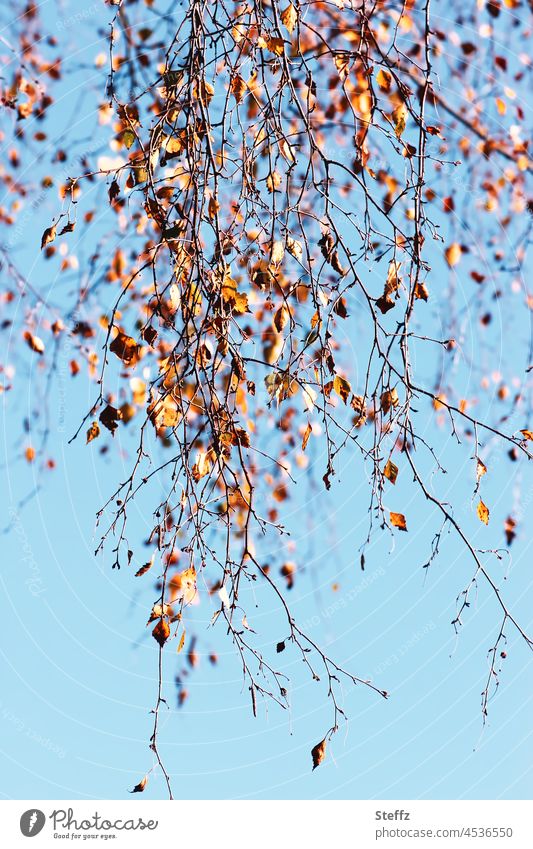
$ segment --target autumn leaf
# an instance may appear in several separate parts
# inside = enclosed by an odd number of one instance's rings
[[[152,566],[154,562],[155,558],[155,551],[150,560],[138,569],[134,576],[139,577],[145,574]]]
[[[525,429],[520,431],[524,438],[529,441],[533,441],[533,431]]]
[[[319,766],[323,761],[325,757],[326,753],[326,740],[325,738],[317,744],[312,748],[311,753],[313,765],[313,770]]]
[[[281,20],[285,27],[286,27],[291,35],[297,23],[297,12],[294,6],[290,3],[281,13]]]
[[[384,414],[386,415],[392,407],[396,407],[398,405],[399,401],[397,390],[393,388],[382,393],[381,398],[381,408]]]
[[[177,653],[180,654],[184,647],[186,635],[185,629],[184,629],[180,638],[177,648]]]
[[[516,535],[516,531],[515,530],[517,522],[512,516],[508,516],[504,523],[504,530],[506,538],[507,544],[510,545],[514,539]]]
[[[487,469],[486,465],[482,462],[480,458],[477,458],[476,469],[476,476],[478,483],[481,478],[481,477],[487,473]]]
[[[383,472],[385,477],[389,479],[392,484],[395,484],[398,474],[398,467],[389,459],[386,464]]]
[[[126,365],[131,366],[136,364],[139,359],[139,347],[133,338],[120,331],[110,345],[110,351],[123,361]]]
[[[97,438],[100,434],[100,428],[97,421],[93,421],[91,425],[88,429],[86,435],[86,445],[92,441]]]
[[[406,520],[404,514],[390,511],[390,520],[392,525],[402,531],[407,531]]]
[[[479,520],[488,526],[489,521],[489,517],[490,513],[488,508],[480,498],[477,508],[477,513]]]
[[[143,792],[147,784],[148,779],[145,775],[142,780],[130,791],[128,792],[132,793]]]
[[[380,68],[376,76],[376,80],[380,89],[385,92],[389,92],[391,88],[392,79],[392,75],[387,71]]]
[[[236,102],[239,103],[242,101],[247,89],[247,84],[243,77],[236,73],[232,78],[230,88],[232,93],[235,98]]]
[[[122,419],[122,412],[111,405],[107,405],[100,415],[99,420],[113,435],[118,426],[117,422]]]
[[[405,103],[403,103],[395,109],[392,114],[392,118],[394,126],[395,133],[397,138],[400,139],[406,127],[406,124],[408,111]]]
[[[333,386],[334,390],[341,398],[346,405],[347,400],[351,392],[351,388],[350,384],[347,380],[337,374],[334,379]]]
[[[302,440],[302,451],[305,451],[308,443],[308,441],[312,432],[312,427],[310,423],[308,421]]]
[[[459,243],[455,242],[447,247],[445,251],[445,257],[447,262],[450,267],[456,266],[459,262],[461,258],[462,254],[462,249]]]
[[[160,618],[153,630],[152,635],[159,644],[162,648],[168,639],[170,635],[170,627],[168,623],[164,618]]]
[[[46,246],[55,240],[56,236],[56,226],[54,225],[49,228],[45,229],[42,235],[41,244],[41,250]]]
[[[24,334],[24,338],[31,350],[40,355],[44,354],[45,347],[44,343],[41,338],[32,334],[28,330]]]

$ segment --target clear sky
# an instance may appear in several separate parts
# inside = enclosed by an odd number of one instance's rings
[[[399,481],[394,496],[408,517],[409,533],[376,540],[367,550],[365,572],[359,566],[359,546],[366,533],[368,486],[356,457],[345,451],[330,494],[317,487],[309,492],[305,473],[299,473],[299,493],[284,516],[304,574],[292,592],[295,615],[334,658],[361,677],[369,677],[392,694],[386,702],[364,687],[343,686],[344,706],[350,721],[333,737],[325,763],[312,773],[310,750],[332,724],[323,682],[312,682],[290,646],[275,661],[290,677],[290,712],[263,703],[254,720],[238,661],[221,628],[207,628],[213,610],[208,599],[189,611],[189,621],[197,634],[200,666],[188,680],[189,699],[177,710],[174,678],[181,665],[172,642],[165,652],[165,687],[170,710],[163,710],[160,744],[176,798],[530,798],[533,790],[532,655],[511,628],[500,686],[483,730],[480,706],[488,670],[487,653],[497,635],[499,613],[493,596],[482,583],[458,640],[452,627],[456,598],[473,573],[465,549],[448,533],[441,542],[441,553],[428,570],[422,569],[440,521],[405,482]],[[20,424],[29,411],[29,395],[44,385],[33,372],[35,358],[18,377],[18,397],[4,395],[2,485],[2,564],[2,619],[0,715],[2,766],[0,788],[3,798],[123,798],[153,764],[148,742],[156,690],[155,667],[156,646],[144,624],[155,595],[152,580],[134,580],[128,569],[112,570],[110,552],[96,559],[95,514],[121,476],[135,446],[133,434],[124,429],[114,451],[100,458],[94,445],[66,444],[94,394],[83,377],[69,378],[67,350],[46,401],[51,423],[50,450],[58,465],[39,479],[40,491],[23,506],[18,505],[35,487],[37,470],[22,458],[26,441]],[[527,536],[532,490],[524,464],[508,464],[504,448],[489,444],[484,499],[491,507],[491,530],[479,524],[471,498],[475,479],[468,452],[437,430],[432,412],[427,431],[436,431],[440,460],[449,468],[440,495],[454,492],[459,516],[479,547],[501,546],[503,521],[518,497],[524,515],[510,560],[492,563],[491,568],[520,622],[531,625],[531,546]],[[12,245],[19,264],[39,287],[51,293],[56,280],[38,250],[38,240],[54,211],[48,201],[32,211],[31,223]],[[79,103],[98,44],[83,44],[68,59],[80,68],[59,107],[58,128],[67,126],[75,109],[80,117],[73,122],[79,151],[99,141],[88,137]],[[286,634],[272,598],[258,590],[258,612],[249,598],[248,621],[267,650]],[[511,335],[504,312],[496,316],[495,338],[508,379],[522,373],[523,327]],[[145,539],[150,522],[140,502],[134,521],[137,540]],[[145,798],[166,798],[162,777],[154,773],[145,792]],[[65,4],[64,28],[75,13],[82,4]],[[109,8],[95,3],[88,15],[103,15],[109,17]],[[509,433],[525,424],[519,417],[508,422]],[[459,287],[458,300],[465,305],[471,295]],[[207,662],[212,649],[220,656],[216,667]],[[83,258],[84,246],[72,241],[68,244]]]

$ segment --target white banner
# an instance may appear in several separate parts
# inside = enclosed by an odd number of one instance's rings
[[[6,847],[31,846],[37,847],[79,844],[129,847],[184,844],[187,848],[206,846],[220,849],[282,849],[289,847],[312,847],[332,849],[403,846],[412,849],[436,849],[440,847],[499,847],[503,849],[533,849],[533,835],[530,801],[314,801],[152,801],[138,798],[130,801],[1,801],[0,808],[2,819],[2,845]]]

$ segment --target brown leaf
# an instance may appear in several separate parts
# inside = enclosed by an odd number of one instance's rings
[[[308,443],[308,441],[312,432],[312,427],[310,423],[308,421],[307,426],[302,439],[302,451],[305,451]]]
[[[478,458],[477,457],[476,472],[476,477],[478,482],[482,476],[486,474],[487,470],[487,468],[485,464]]]
[[[162,648],[168,639],[170,635],[170,627],[168,623],[164,618],[160,618],[154,628],[152,632],[152,636],[154,637]]]
[[[520,431],[526,440],[533,441],[533,431],[525,429]]]
[[[118,426],[117,422],[122,419],[122,412],[111,405],[107,405],[100,415],[99,420],[113,435]]]
[[[186,633],[184,629],[178,644],[177,651],[178,655],[182,651],[185,643]]]
[[[317,744],[312,748],[311,753],[313,764],[313,770],[319,766],[323,761],[325,757],[326,753],[326,740],[325,738]]]
[[[488,526],[490,512],[488,507],[484,503],[480,498],[477,508],[477,513],[479,520]]]
[[[111,352],[115,353],[126,365],[135,365],[139,359],[139,347],[133,338],[119,331],[116,337],[111,343],[109,347]]]
[[[231,80],[230,88],[231,92],[235,98],[237,103],[241,102],[246,92],[247,88],[247,84],[243,77],[236,73]]]
[[[507,543],[509,546],[514,539],[516,535],[515,529],[517,524],[515,519],[510,516],[508,516],[504,523],[504,529],[506,537]]]
[[[155,558],[155,553],[154,553],[149,561],[138,569],[134,576],[137,577],[144,575],[152,566],[154,562]]]
[[[91,425],[88,429],[86,435],[86,445],[92,441],[97,438],[100,434],[100,428],[97,421],[93,421]]]
[[[44,342],[38,337],[32,334],[28,330],[24,334],[24,338],[31,350],[32,350],[40,355],[44,354],[45,348]]]
[[[407,531],[405,515],[401,513],[392,512],[391,510],[390,515],[390,520],[392,525],[402,531]]]
[[[56,237],[56,227],[54,224],[52,227],[45,229],[42,236],[41,243],[41,250],[50,243],[54,241]]]
[[[399,400],[397,391],[394,387],[391,391],[387,390],[381,394],[381,408],[385,416],[391,408],[398,406]]]
[[[143,792],[147,784],[148,779],[145,775],[142,780],[130,791],[128,792],[132,793]]]
[[[392,484],[395,484],[398,474],[398,467],[389,459],[387,462],[383,472],[385,476],[389,479]]]

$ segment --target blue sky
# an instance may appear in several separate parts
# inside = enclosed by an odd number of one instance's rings
[[[188,680],[189,699],[177,710],[174,681],[180,662],[171,643],[165,652],[165,688],[170,709],[162,712],[160,746],[177,798],[530,798],[533,790],[532,655],[511,627],[500,687],[483,730],[479,705],[488,670],[486,657],[497,633],[500,615],[494,597],[482,583],[458,640],[451,625],[457,596],[472,575],[472,562],[451,533],[444,536],[439,557],[423,570],[439,520],[403,476],[390,498],[408,517],[409,533],[375,539],[367,550],[365,572],[359,568],[359,547],[366,534],[368,486],[357,457],[345,451],[330,494],[317,487],[309,491],[305,473],[299,473],[298,492],[284,516],[303,573],[290,597],[298,619],[334,658],[360,677],[369,677],[392,694],[386,702],[364,687],[343,686],[343,704],[350,721],[332,739],[324,765],[312,773],[310,750],[332,723],[323,683],[312,682],[290,646],[275,661],[290,677],[290,712],[262,703],[254,720],[238,662],[221,628],[208,628],[213,609],[208,599],[189,611],[190,628],[198,635],[199,667]],[[127,792],[153,764],[148,742],[155,692],[155,644],[144,624],[154,597],[152,580],[134,581],[127,569],[111,570],[111,553],[96,558],[95,514],[123,474],[136,443],[127,429],[105,457],[81,441],[67,444],[94,393],[83,377],[68,378],[68,351],[60,355],[59,373],[46,400],[51,414],[50,452],[58,465],[41,480],[22,457],[25,444],[20,425],[38,388],[35,357],[20,367],[18,395],[4,396],[2,487],[4,498],[2,549],[2,689],[0,700],[2,768],[0,790],[4,798],[130,798]],[[459,516],[479,547],[502,546],[502,523],[518,499],[527,520],[532,490],[525,463],[509,464],[505,447],[488,441],[483,496],[492,509],[489,529],[478,523],[472,498],[476,470],[467,448],[457,446],[428,409],[427,433],[434,436],[448,475],[437,484],[443,498],[453,492]],[[524,519],[512,548],[512,560],[491,561],[491,570],[524,627],[531,623],[531,551]],[[14,255],[31,279],[60,299],[63,292],[35,245],[54,211],[48,200],[32,211],[32,226],[14,241]],[[522,375],[527,322],[517,318],[512,337],[507,330],[514,308],[505,302],[495,310],[494,342],[500,370],[509,378]],[[259,589],[247,602],[247,618],[267,651],[284,635],[282,620],[271,596]],[[87,79],[87,65],[98,47],[84,44],[68,58],[80,68],[61,102],[57,131],[80,106],[79,93]],[[448,359],[440,367],[463,385],[467,398],[479,375],[461,364],[452,373]],[[74,123],[79,151],[99,143],[88,136],[91,124],[82,117]],[[134,520],[137,541],[145,539],[150,522],[140,501]],[[162,777],[152,773],[145,798],[166,798]],[[470,302],[473,290],[457,279],[459,310]],[[526,425],[518,414],[507,423],[509,433]],[[323,457],[309,448],[320,481]],[[36,497],[18,506],[37,483],[42,485]],[[91,248],[74,242],[82,262]],[[429,375],[436,363],[426,365],[420,352],[419,367]],[[456,216],[449,233],[469,225]],[[220,661],[213,667],[206,656],[215,649]],[[90,15],[102,15],[100,5],[89,8]],[[444,302],[447,281],[438,281]]]

